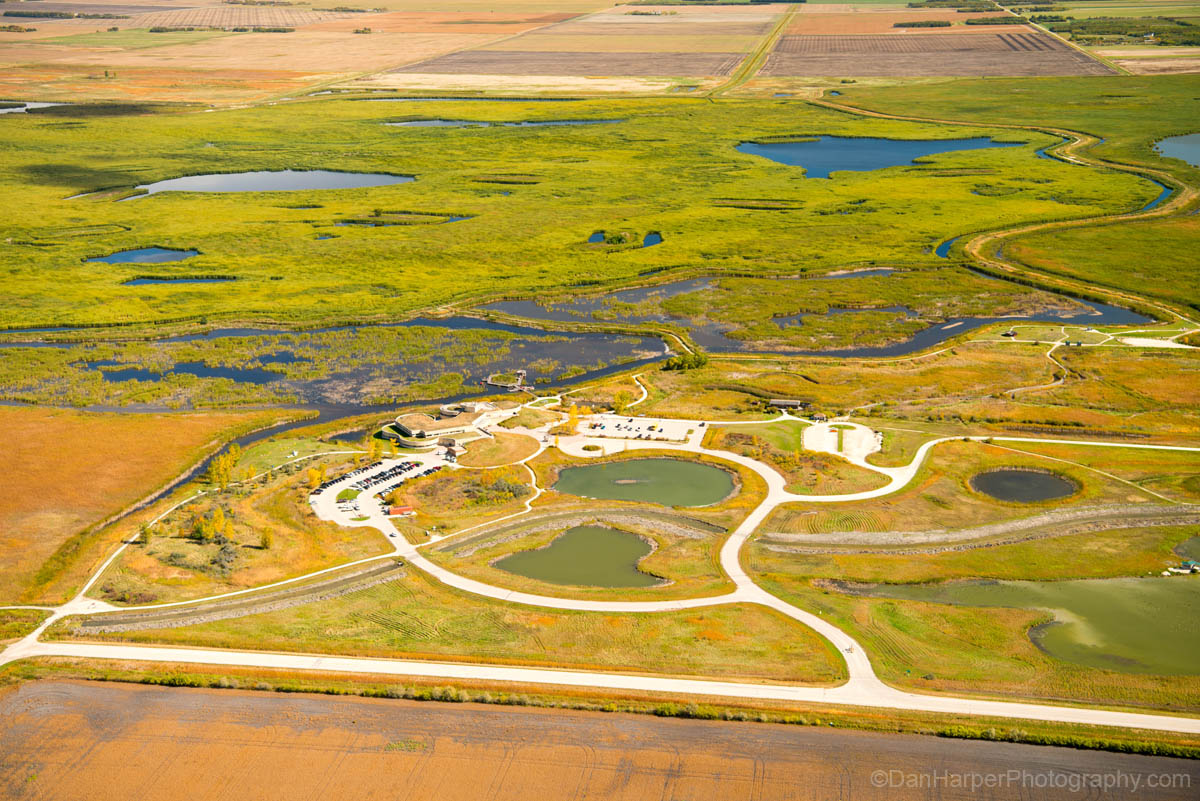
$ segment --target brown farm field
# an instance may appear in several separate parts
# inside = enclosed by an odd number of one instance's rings
[[[770,77],[793,76],[882,77],[897,76],[1036,76],[1111,75],[1111,69],[1050,36],[1029,31],[1008,34],[989,32],[985,34],[925,34],[850,36],[789,35],[781,37],[760,74]]]
[[[455,53],[394,70],[403,73],[509,75],[628,76],[724,76],[730,74],[744,58],[741,53],[619,52],[583,52],[493,51],[476,50]]]
[[[675,799],[849,797],[866,800],[920,797],[871,786],[872,770],[924,771],[931,763],[950,773],[996,772],[1036,765],[1045,770],[1178,773],[1200,783],[1200,769],[1189,761],[1014,744],[961,742],[937,738],[773,724],[655,718],[645,715],[291,694],[285,696],[242,690],[188,689],[71,681],[40,681],[13,688],[0,695],[0,745],[6,754],[0,777],[8,798],[107,798],[174,799],[182,786],[195,801],[231,798],[230,791],[262,801],[297,798],[303,788],[320,787],[325,801],[368,798],[457,800],[485,796],[496,801],[536,798]],[[237,753],[224,781],[211,781],[210,767]],[[973,797],[950,791],[937,796],[952,801]],[[1029,799],[1051,798],[1034,790]],[[1187,798],[1166,792],[1160,798]]]
[[[939,21],[951,22],[951,27],[915,29],[921,34],[950,32],[959,33],[991,32],[996,33],[1029,32],[1029,28],[1020,24],[999,27],[962,24],[965,18],[1008,16],[1005,12],[985,12],[961,14],[952,9],[901,9],[887,8],[865,12],[861,10],[851,13],[799,13],[785,31],[785,35],[849,35],[882,34],[913,35],[915,30],[895,27],[896,23]]]
[[[191,414],[94,414],[65,410],[0,407],[0,437],[3,441],[7,475],[0,492],[0,600],[19,600],[44,562],[71,537],[144,498],[179,475],[234,432],[248,430],[282,417],[278,412]]]

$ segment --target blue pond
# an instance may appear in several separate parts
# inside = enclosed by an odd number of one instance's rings
[[[596,231],[588,237],[588,242],[594,244],[603,243],[605,240],[605,231]]]
[[[650,247],[659,244],[664,240],[661,234],[656,232],[651,232],[644,237],[642,245],[644,247]]]
[[[237,382],[261,385],[280,380],[284,377],[278,373],[259,368],[246,368],[209,366],[201,361],[175,363],[168,372],[179,374],[185,374],[203,378],[226,378]],[[101,374],[106,382],[121,382],[130,380],[145,381],[157,381],[164,377],[162,373],[142,368],[129,367],[118,369],[100,369]],[[260,360],[265,363],[292,363],[300,360],[290,353],[281,351],[271,356],[264,357]],[[118,362],[111,359],[84,363],[85,367],[90,369],[109,368],[117,366]]]
[[[1156,143],[1155,150],[1165,157],[1179,159],[1191,165],[1200,167],[1200,133],[1183,135],[1166,138]]]
[[[139,277],[121,283],[125,286],[135,286],[159,284],[196,284],[229,282],[237,279],[233,277],[175,277],[163,276],[161,277]]]
[[[114,252],[110,255],[86,259],[88,263],[99,262],[111,264],[124,263],[159,263],[181,261],[199,255],[197,250],[179,250],[153,247]]]
[[[285,170],[281,171],[257,171],[195,175],[161,181],[135,187],[149,194],[171,191],[198,192],[258,192],[336,189],[372,187],[412,182],[415,177],[402,175],[314,170],[302,171]]]
[[[1001,143],[986,137],[943,140],[907,140],[821,136],[809,141],[759,143],[745,141],[736,147],[739,152],[759,156],[784,164],[804,167],[807,178],[829,178],[831,173],[837,171],[869,171],[913,163],[918,158],[948,152],[991,148],[1018,147],[1022,143]]]

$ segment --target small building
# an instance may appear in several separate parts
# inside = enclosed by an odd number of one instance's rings
[[[412,506],[408,505],[391,506],[387,514],[390,516],[415,516],[416,513]]]
[[[396,418],[395,427],[404,437],[421,438],[450,436],[464,433],[472,429],[482,412],[464,412],[453,416],[440,416],[435,418],[423,413],[406,414]]]
[[[801,409],[808,408],[811,404],[805,401],[786,399],[769,399],[768,405],[775,408],[786,409]]]

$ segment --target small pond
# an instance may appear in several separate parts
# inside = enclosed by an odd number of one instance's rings
[[[1001,607],[1052,610],[1057,621],[1032,628],[1028,634],[1032,642],[1052,657],[1090,667],[1132,673],[1155,673],[1175,675],[1200,675],[1200,639],[1195,636],[1195,618],[1200,609],[1200,581],[1189,576],[1050,581],[966,581],[941,583],[856,586],[849,591],[857,595],[977,607]]]
[[[373,187],[407,183],[416,179],[412,176],[377,173],[362,173],[320,170],[284,170],[280,171],[256,171],[194,175],[160,181],[135,187],[149,194],[171,191],[224,193],[343,189]]]
[[[732,474],[724,469],[696,461],[670,458],[643,458],[568,467],[563,469],[553,487],[556,491],[588,498],[655,503],[670,506],[704,506],[718,503],[733,493],[735,486]]]
[[[575,527],[563,533],[544,548],[516,553],[495,561],[494,566],[511,573],[554,584],[616,588],[655,586],[662,583],[661,579],[638,570],[638,563],[653,550],[651,544],[632,533],[605,527],[592,525]]]
[[[642,244],[643,248],[657,245],[663,242],[663,238],[661,234],[656,232],[650,232],[644,238]]]
[[[1161,140],[1155,144],[1155,150],[1165,157],[1179,159],[1193,166],[1200,167],[1200,132],[1185,135],[1170,137]]]
[[[96,262],[112,264],[125,263],[160,263],[180,261],[199,255],[199,251],[193,250],[181,250],[156,247],[149,247],[115,252],[106,256],[88,258],[85,262],[92,263]]]
[[[829,178],[831,173],[837,171],[869,171],[913,163],[918,158],[949,152],[990,148],[1020,147],[1023,143],[997,142],[987,137],[941,140],[907,140],[826,136],[820,136],[808,141],[776,142],[765,143],[743,142],[736,147],[739,152],[759,156],[784,164],[804,167],[806,178]]]
[[[968,481],[972,489],[1001,501],[1009,502],[1032,503],[1047,501],[1071,496],[1079,490],[1078,486],[1071,480],[1050,472],[1031,469],[1015,468],[1002,468],[977,474]]]

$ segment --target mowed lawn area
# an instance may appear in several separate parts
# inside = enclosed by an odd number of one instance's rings
[[[255,428],[286,415],[278,412],[191,414],[94,414],[67,410],[0,407],[0,441],[4,442],[5,480],[0,483],[0,602],[19,602],[36,586],[46,561],[73,536],[144,498],[167,483],[234,434]]]

